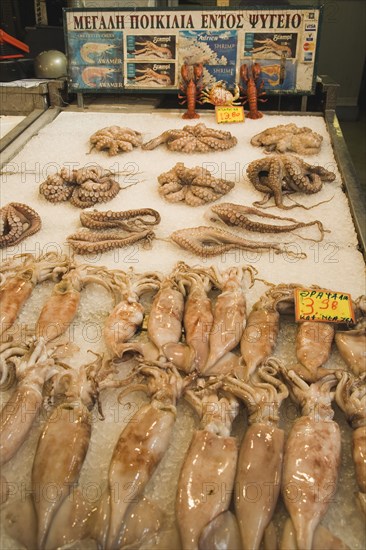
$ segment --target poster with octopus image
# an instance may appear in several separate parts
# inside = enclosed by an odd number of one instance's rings
[[[134,62],[127,62],[125,66],[125,87],[152,88],[174,88],[176,85],[176,67],[175,63],[156,62],[152,63]]]

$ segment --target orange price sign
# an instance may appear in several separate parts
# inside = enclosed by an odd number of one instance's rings
[[[244,122],[244,108],[241,106],[216,106],[215,109],[216,119],[217,123],[223,123]]]
[[[314,321],[323,322],[346,323],[355,322],[355,317],[352,302],[351,295],[347,293],[337,292],[321,289],[315,289],[299,288],[295,290],[295,317],[296,321]]]

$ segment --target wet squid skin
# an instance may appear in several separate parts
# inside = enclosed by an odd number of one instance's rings
[[[336,488],[341,455],[341,438],[338,424],[332,420],[334,414],[330,404],[334,395],[331,391],[337,383],[336,377],[332,374],[326,376],[310,386],[293,371],[287,371],[283,368],[283,373],[290,384],[290,390],[294,398],[301,405],[302,415],[294,423],[286,443],[283,470],[282,494],[285,505],[293,523],[298,547],[305,550],[312,550],[314,532],[326,512]]]
[[[259,549],[266,529],[271,521],[277,502],[280,491],[281,483],[284,448],[284,431],[278,427],[280,405],[288,395],[288,391],[285,385],[278,379],[279,365],[274,359],[269,359],[258,371],[257,375],[246,382],[230,376],[224,378],[223,388],[243,400],[248,410],[249,416],[249,425],[241,444],[235,481],[235,505],[236,517],[238,522],[243,550],[254,550]]]
[[[88,450],[91,434],[91,410],[98,398],[99,389],[95,374],[101,369],[101,360],[99,356],[96,361],[86,366],[82,366],[79,371],[72,371],[60,377],[60,381],[65,387],[66,400],[54,409],[43,430],[38,442],[32,469],[32,481],[33,501],[36,514],[37,530],[37,547],[41,550],[46,547],[47,538],[54,519],[58,511],[77,483]]]
[[[151,396],[151,403],[142,406],[139,410],[131,419],[120,435],[114,449],[109,467],[107,493],[103,495],[100,507],[104,510],[96,521],[97,527],[94,536],[102,547],[111,550],[119,547],[124,534],[124,519],[130,504],[140,497],[147,483],[163,457],[170,443],[176,416],[175,404],[182,390],[182,380],[177,370],[173,367],[161,368],[157,366],[148,367],[141,365],[135,374],[136,381],[136,389],[142,390],[142,382],[148,380],[144,390]],[[130,385],[128,391],[134,391],[134,385]]]
[[[209,335],[213,322],[213,317],[211,301],[206,293],[211,289],[211,284],[207,276],[202,276],[181,262],[180,266],[179,283],[179,287],[183,289],[183,294],[186,295],[184,307],[183,321],[185,333],[185,343],[168,343],[163,346],[163,352],[167,359],[175,364],[177,368],[186,372],[190,372],[195,369],[199,372],[203,369],[207,361],[209,350]]]
[[[353,452],[353,459],[355,470],[356,480],[360,491],[357,496],[362,510],[366,516],[366,376],[365,374],[358,378],[344,371],[336,374],[339,380],[335,395],[335,398],[338,405],[345,414],[349,423],[353,430],[352,436]]]
[[[80,301],[81,295],[81,291],[87,283],[93,283],[100,284],[109,290],[113,290],[109,275],[105,269],[82,265],[65,274],[60,282],[56,284],[50,297],[42,309],[38,318],[35,331],[37,336],[42,336],[48,343],[66,332],[76,315]]]
[[[221,274],[217,273],[218,285],[222,292],[218,296],[213,311],[213,322],[211,332],[209,339],[209,355],[206,363],[203,369],[201,370],[203,375],[218,374],[223,371],[221,366],[217,372],[214,366],[229,352],[234,349],[241,339],[246,322],[246,300],[244,292],[244,278],[246,267],[242,268],[230,268]]]
[[[228,511],[231,499],[235,476],[238,450],[236,439],[230,435],[231,424],[238,412],[238,403],[234,398],[218,397],[215,392],[209,392],[200,399],[191,389],[185,395],[188,400],[198,412],[202,419],[202,428],[194,433],[179,476],[176,500],[176,517],[180,534],[182,546],[185,550],[198,550],[200,537],[209,526],[215,528],[213,522],[222,514]]]
[[[283,308],[289,302],[292,308],[293,298],[293,289],[301,285],[291,284],[280,284],[267,291],[253,307],[248,317],[246,326],[240,342],[240,349],[242,357],[244,361],[244,375],[247,380],[253,374],[260,365],[264,363],[274,350],[279,332],[280,314]]]
[[[147,329],[148,335],[150,339],[159,351],[160,356],[164,357],[163,350],[164,345],[172,343],[178,343],[180,339],[182,330],[182,323],[184,308],[184,300],[182,292],[178,289],[175,281],[172,277],[168,277],[162,284],[160,289],[154,299],[148,321]]]
[[[0,465],[2,466],[6,463],[15,455],[26,439],[43,403],[42,389],[45,381],[55,374],[54,361],[49,356],[45,347],[44,341],[41,339],[32,343],[29,349],[17,363],[16,368],[18,383],[10,398],[1,411],[0,424],[1,443],[0,444]]]
[[[301,365],[294,367],[297,372],[301,373],[303,378],[309,382],[315,382],[318,378],[326,373],[321,367],[326,363],[330,356],[332,344],[334,338],[335,330],[334,326],[330,323],[309,321],[305,321],[298,324],[296,340],[296,352],[297,358]]]
[[[9,275],[3,284],[0,289],[0,336],[12,326],[19,314],[21,309],[30,296],[33,290],[37,284],[50,278],[57,280],[68,268],[69,261],[65,256],[61,256],[54,253],[49,253],[41,256],[37,259],[31,255],[24,255],[24,262],[19,266],[14,266],[15,271],[14,275]],[[9,269],[12,270],[12,265],[9,265]]]
[[[363,295],[358,298],[355,303],[356,325],[352,329],[345,331],[337,331],[335,337],[335,341],[339,352],[348,367],[353,373],[354,375],[359,376],[366,372],[366,296]]]
[[[140,325],[142,324],[144,316],[144,307],[139,301],[142,294],[145,292],[158,289],[160,285],[160,276],[157,274],[138,275],[130,273],[121,273],[115,275],[115,279],[118,278],[118,285],[121,289],[117,303],[104,322],[103,335],[108,352],[111,357],[120,356],[123,352],[125,343],[132,338]]]
[[[88,450],[91,433],[91,423],[89,410],[81,403],[70,403],[57,407],[51,415],[38,443],[32,471],[32,490],[34,494],[34,502],[37,518],[38,530],[37,545],[39,549],[45,548],[47,537],[52,521],[63,502],[71,492],[73,486],[77,481]]]

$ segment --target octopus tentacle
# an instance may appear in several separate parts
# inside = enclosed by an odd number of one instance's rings
[[[210,221],[221,221],[228,226],[235,226],[246,229],[250,231],[254,231],[262,233],[277,233],[290,232],[304,227],[317,226],[321,234],[320,241],[324,238],[325,230],[322,223],[318,220],[307,222],[300,222],[293,218],[278,216],[266,213],[256,208],[230,203],[222,203],[211,207],[211,212]],[[287,222],[293,222],[284,225],[266,224],[250,217],[251,216],[274,220],[279,220]],[[298,235],[301,238],[308,240],[315,240],[303,237]]]
[[[150,230],[146,230],[129,234],[127,236],[123,236],[119,233],[95,232],[88,232],[81,231],[68,236],[67,241],[78,254],[85,254],[99,252],[103,252],[117,248],[128,246],[144,239],[145,239],[149,242],[155,237],[155,233]]]
[[[297,257],[301,258],[305,257],[304,253],[296,254],[286,250],[286,248],[274,243],[250,241],[218,228],[201,226],[194,228],[187,228],[173,232],[170,237],[173,241],[181,247],[191,252],[200,256],[212,256],[221,254],[234,249],[259,250],[268,250],[273,249],[277,255],[282,252],[293,254]]]
[[[27,205],[25,204],[13,202],[15,203],[10,203],[0,209],[0,248],[15,245],[23,240],[39,231],[41,228],[41,219],[37,212]]]

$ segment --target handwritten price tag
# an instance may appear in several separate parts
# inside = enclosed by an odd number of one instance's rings
[[[216,119],[217,123],[223,123],[244,122],[244,108],[241,106],[215,106]]]
[[[351,295],[347,293],[336,292],[320,289],[313,289],[299,288],[295,290],[295,317],[296,321],[305,321],[309,320],[314,321],[325,322],[344,323],[355,322],[355,318],[352,303]]]

